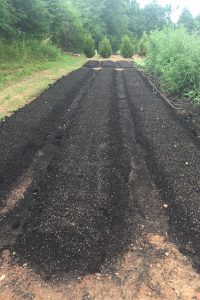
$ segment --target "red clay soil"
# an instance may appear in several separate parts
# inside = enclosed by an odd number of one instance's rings
[[[78,299],[84,300],[113,299],[191,299],[200,300],[200,206],[200,167],[199,140],[181,116],[153,91],[145,80],[129,62],[97,61],[89,61],[84,67],[61,79],[34,101],[0,124],[0,182],[1,192],[0,215],[0,247],[1,251],[0,280],[0,299],[10,300],[27,299],[43,300]]]

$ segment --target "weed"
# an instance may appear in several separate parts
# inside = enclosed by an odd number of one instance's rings
[[[186,96],[193,99],[198,102],[200,101],[200,37],[195,33],[189,34],[185,28],[181,26],[178,28],[168,27],[160,31],[157,30],[151,33],[150,38],[150,44],[146,66],[147,71],[152,72],[160,77],[162,85],[161,88],[168,93],[175,94],[182,96]]]

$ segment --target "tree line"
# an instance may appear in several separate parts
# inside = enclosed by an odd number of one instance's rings
[[[111,46],[115,53],[119,49],[122,36],[128,36],[133,43],[140,38],[144,32],[148,33],[156,29],[161,29],[170,24],[171,7],[168,5],[162,7],[155,1],[141,8],[136,0],[47,0],[0,0],[0,37],[5,40],[12,41],[23,38],[38,38],[36,39],[49,38],[54,43],[64,49],[75,51],[81,51],[83,47],[84,35],[90,35],[94,41],[96,50],[100,42],[105,36],[110,40]],[[191,30],[200,29],[200,16],[193,18],[188,10],[184,10],[179,21],[184,24]]]

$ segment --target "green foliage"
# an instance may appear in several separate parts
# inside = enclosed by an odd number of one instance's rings
[[[184,27],[175,28],[169,27],[161,31],[157,30],[151,33],[150,38],[150,46],[147,61],[147,70],[157,75],[161,78],[162,86],[163,90],[172,93],[192,97],[200,102],[200,37],[196,33],[190,34],[187,31]]]
[[[0,44],[0,64],[4,64],[12,62],[18,63],[22,63],[34,61],[44,61],[42,60],[55,61],[61,54],[60,49],[53,45],[48,41],[44,41],[33,39],[28,40],[18,41],[10,43],[1,41]]]
[[[48,9],[50,17],[49,21],[50,23],[49,35],[52,36],[53,42],[57,44],[63,48],[68,50],[77,52],[82,50],[83,46],[83,39],[84,33],[83,24],[80,16],[80,12],[73,6],[71,1],[67,0],[43,0],[48,2]]]
[[[80,12],[84,28],[91,33],[95,40],[97,46],[104,36],[107,36],[110,40],[112,48],[115,54],[119,50],[120,46],[121,37],[125,35],[140,38],[144,31],[149,32],[154,29],[158,28],[162,28],[170,22],[170,17],[171,7],[169,6],[163,7],[154,2],[142,8],[141,8],[136,0],[106,0],[102,1],[92,0],[71,0],[74,5]]]
[[[157,27],[161,28],[169,22],[170,6],[162,7],[153,2],[142,9],[139,5],[136,0],[104,0],[102,1],[92,0],[5,0],[0,0],[0,35],[7,40],[16,40],[20,38],[42,39],[49,37],[57,45],[70,51],[79,52],[83,51],[84,39],[84,35],[89,32],[95,40],[96,48],[105,35],[109,38],[112,48],[115,53],[119,50],[120,46],[121,37],[128,34],[132,39],[135,35],[137,38],[141,37],[144,31],[148,32]]]
[[[126,6],[128,2],[127,0],[114,0],[116,1],[110,0],[105,0],[105,8],[104,6],[102,17],[103,15],[103,20],[106,25],[107,33],[106,35],[109,37],[113,51],[116,52],[120,47],[121,36],[126,35],[128,32],[128,19],[126,13]]]
[[[101,42],[100,41],[99,52],[100,56],[102,56],[104,58],[108,58],[110,57],[112,53],[112,49],[109,39],[106,37],[105,36]]]
[[[17,35],[17,30],[15,26],[16,17],[14,14],[14,10],[9,0],[0,0],[0,36],[5,38],[9,39],[14,36]]]
[[[95,55],[95,43],[91,36],[92,35],[87,34],[85,37],[84,41],[84,45],[83,49],[86,56],[86,57],[91,58]]]
[[[147,33],[158,28],[162,29],[163,28],[171,23],[170,17],[171,11],[171,7],[170,5],[166,5],[165,7],[159,5],[156,1],[152,1],[152,2],[146,5],[143,10],[141,15],[141,19],[140,22],[142,23],[143,27],[143,32],[146,31]]]
[[[132,43],[130,38],[126,35],[122,37],[122,40],[120,50],[121,53],[124,58],[131,58],[133,56],[134,52],[133,44]]]
[[[138,48],[138,54],[142,56],[146,56],[148,52],[150,44],[149,38],[146,32],[144,32],[140,40],[139,39]]]
[[[87,0],[71,0],[71,1],[73,5],[80,13],[80,17],[82,21],[83,25],[87,32],[91,32],[90,33],[94,38],[95,36],[96,46],[98,46],[99,43],[107,33],[106,26],[102,16],[103,16],[103,12],[105,5],[105,1]]]
[[[49,14],[47,5],[47,1],[43,0],[12,0],[12,6],[15,12],[16,18],[15,26],[21,33],[29,35],[34,35],[38,37],[43,35],[47,33],[49,30]]]
[[[199,35],[200,33],[200,14],[198,15],[194,18],[194,31],[198,33]]]
[[[52,41],[63,48],[73,51],[78,51],[82,50],[84,32],[83,25],[80,15],[80,13],[73,5],[73,0],[0,0],[0,31],[1,37],[3,37],[7,40],[16,40],[23,37],[28,39],[33,38],[42,39],[46,37],[51,37]]]
[[[194,26],[195,26],[193,17],[190,11],[186,8],[184,8],[179,18],[178,23],[178,24],[183,25],[191,32],[194,28]]]

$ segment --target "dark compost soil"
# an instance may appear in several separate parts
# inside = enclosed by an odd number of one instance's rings
[[[145,261],[142,274],[134,283],[135,291],[139,291],[139,286],[149,275],[147,264],[151,265],[168,256],[165,248],[153,248],[152,243],[158,243],[150,237],[161,237],[177,249],[177,257],[185,255],[196,271],[200,270],[200,156],[198,137],[182,118],[159,95],[155,94],[131,63],[124,61],[117,62],[109,61],[89,61],[83,67],[58,81],[33,102],[17,112],[0,125],[0,197],[0,245],[3,263],[6,251],[14,254],[9,263],[12,267],[28,265],[45,282],[61,282],[101,273],[115,274],[119,258],[125,256],[132,246],[137,252],[135,266],[142,256]],[[149,286],[148,296],[154,299],[165,299],[160,290]],[[136,294],[131,298],[128,292],[115,297],[110,295],[107,299],[137,299]],[[26,299],[24,295],[12,291],[12,297],[4,293],[4,299]],[[71,299],[101,299],[97,296],[84,296],[85,290],[81,294]],[[53,295],[53,299],[70,299],[70,293],[66,298]],[[172,299],[176,299],[168,290],[167,295]],[[149,299],[143,290],[142,299]],[[44,299],[36,294],[33,299]],[[137,255],[141,246],[144,252]],[[185,296],[186,292],[181,299],[192,299]]]

